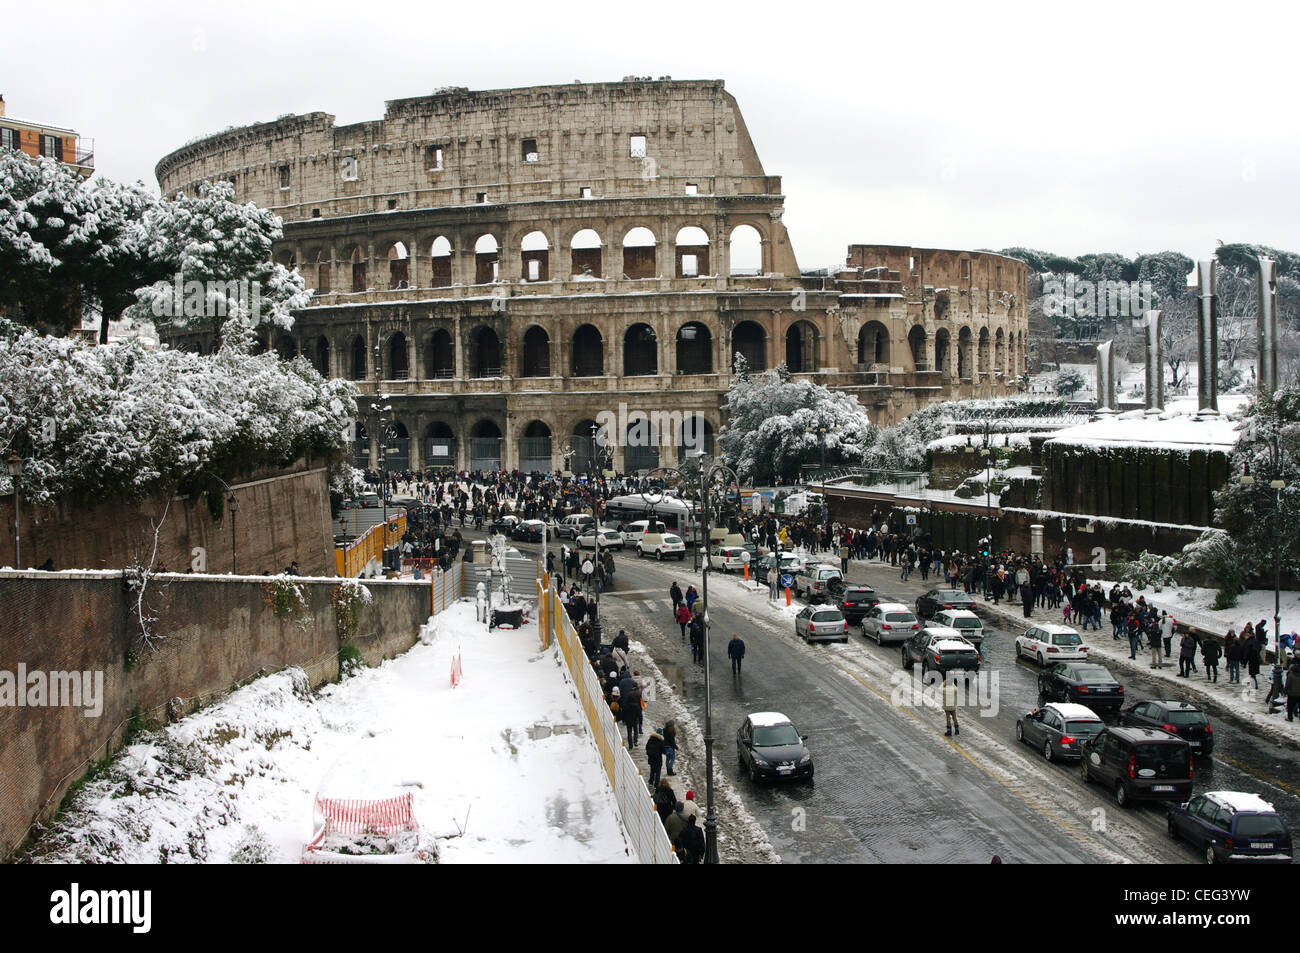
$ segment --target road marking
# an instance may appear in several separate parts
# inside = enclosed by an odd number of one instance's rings
[[[1212,757],[1217,760],[1225,762],[1233,766],[1239,770],[1255,777],[1262,781],[1282,789],[1295,796],[1300,796],[1300,789],[1258,771],[1228,756],[1215,752]]]

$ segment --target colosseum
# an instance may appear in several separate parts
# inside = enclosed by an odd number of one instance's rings
[[[680,425],[643,442],[614,433],[603,465],[631,472],[674,461],[695,440],[711,445],[738,353],[756,370],[784,362],[792,374],[855,393],[877,423],[891,423],[932,400],[1013,393],[1026,365],[1027,266],[996,254],[855,244],[837,273],[801,273],[783,219],[782,179],[765,172],[736,101],[721,82],[634,78],[619,82],[480,91],[455,88],[387,103],[384,119],[342,126],[320,111],[232,129],[193,142],[161,159],[155,171],[164,195],[195,191],[204,180],[229,180],[238,198],[274,210],[285,222],[275,258],[302,273],[314,294],[291,331],[262,342],[287,358],[303,354],[323,373],[356,380],[366,412],[358,425],[357,465],[379,465],[381,428],[387,467],[585,471],[591,462],[593,425],[601,413],[617,414],[629,429],[637,419],[703,421],[702,435]],[[207,349],[203,335],[164,332],[171,346]]]

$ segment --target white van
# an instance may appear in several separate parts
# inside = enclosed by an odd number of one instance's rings
[[[650,520],[638,520],[625,525],[622,530],[624,545],[629,548],[635,549],[647,533],[656,533],[661,534],[668,531],[664,521],[655,521],[653,529]]]

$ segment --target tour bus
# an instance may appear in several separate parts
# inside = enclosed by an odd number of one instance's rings
[[[603,518],[608,524],[617,526],[624,531],[630,524],[652,519],[665,525],[661,531],[679,535],[688,544],[694,544],[698,538],[698,527],[696,523],[696,508],[694,504],[671,497],[655,498],[654,505],[638,494],[610,498],[605,504]],[[629,545],[635,545],[636,539],[628,539]]]

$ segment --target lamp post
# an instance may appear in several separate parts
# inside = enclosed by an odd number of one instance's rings
[[[600,547],[599,543],[601,524],[596,490],[598,467],[597,455],[598,449],[598,427],[594,422],[590,428],[591,451],[589,457],[589,490],[591,494],[591,506],[594,523],[593,528],[593,578],[600,567]]]
[[[16,453],[11,452],[7,459],[7,471],[12,481],[14,500],[14,569],[21,569],[20,540],[20,505],[19,480],[23,471],[23,462],[21,457]]]
[[[1281,656],[1280,605],[1282,530],[1281,531],[1283,492],[1288,486],[1283,476],[1284,455],[1279,443],[1276,427],[1274,427],[1268,443],[1271,473],[1275,476],[1269,481],[1269,486],[1274,492],[1275,509],[1273,522],[1274,534],[1275,603],[1274,622],[1274,648],[1276,664],[1280,664]],[[1243,475],[1238,480],[1244,486],[1253,486],[1256,478],[1251,474],[1249,462],[1246,462]]]
[[[711,715],[710,618],[708,595],[708,580],[710,572],[710,562],[706,557],[703,561],[701,598],[704,604],[703,623],[703,637],[705,692],[706,804],[705,835],[706,839],[705,864],[715,864],[719,862],[717,847],[717,819],[714,796],[714,780],[713,737]],[[721,463],[708,464],[700,452],[700,517],[702,538],[708,539],[714,485],[718,476],[727,477],[724,504],[729,497],[731,488],[739,485],[739,478],[733,469]],[[686,482],[683,474],[675,468],[659,467],[656,472],[675,475],[679,483]],[[651,497],[643,492],[648,502]]]

